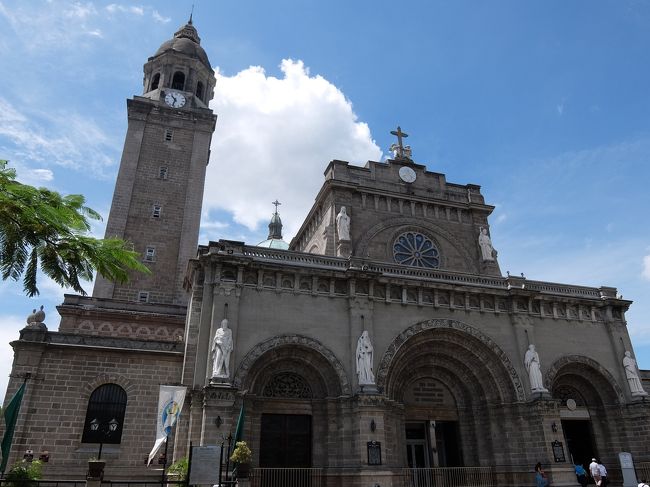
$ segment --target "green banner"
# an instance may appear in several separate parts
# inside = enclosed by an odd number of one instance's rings
[[[242,405],[240,411],[238,420],[236,428],[235,439],[235,446],[238,441],[241,441],[243,435],[245,416],[245,410],[244,403],[242,400]]]
[[[0,472],[4,474],[8,461],[12,443],[21,403],[25,390],[26,382],[23,382],[5,409],[4,412],[5,425],[6,429],[1,443],[2,461],[0,465]]]

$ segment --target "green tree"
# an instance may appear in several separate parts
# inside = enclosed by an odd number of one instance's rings
[[[110,280],[122,283],[127,281],[129,271],[151,272],[140,261],[140,257],[127,242],[120,239],[97,239],[88,235],[90,228],[89,220],[101,220],[101,215],[86,206],[83,195],[63,195],[45,188],[36,188],[16,181],[16,171],[7,166],[7,161],[0,159],[0,270],[3,280],[11,279],[18,281],[22,276],[24,292],[30,297],[39,294],[37,283],[37,269],[64,287],[70,287],[82,295],[86,294],[79,280],[91,281],[95,271]]]

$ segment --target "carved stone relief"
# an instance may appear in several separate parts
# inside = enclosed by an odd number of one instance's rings
[[[281,335],[267,340],[258,344],[249,351],[242,360],[234,376],[233,383],[234,387],[240,388],[248,373],[255,362],[258,358],[271,349],[285,345],[296,345],[305,347],[315,351],[322,355],[332,367],[338,377],[339,383],[341,390],[344,395],[351,395],[351,385],[343,366],[336,356],[327,348],[317,340],[307,337],[299,335]]]

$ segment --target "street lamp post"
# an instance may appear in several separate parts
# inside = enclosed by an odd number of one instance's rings
[[[118,429],[119,425],[118,421],[114,418],[107,422],[101,422],[96,418],[95,418],[89,422],[90,431],[101,440],[99,442],[98,460],[101,460],[101,456],[103,448],[104,438],[112,436]]]

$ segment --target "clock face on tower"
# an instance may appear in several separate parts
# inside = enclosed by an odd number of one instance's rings
[[[415,171],[410,167],[406,166],[404,166],[399,169],[399,175],[402,180],[407,183],[411,183],[415,181],[417,176]]]
[[[166,103],[170,106],[174,108],[180,108],[184,106],[186,102],[186,98],[183,94],[175,92],[167,92],[164,99]]]

